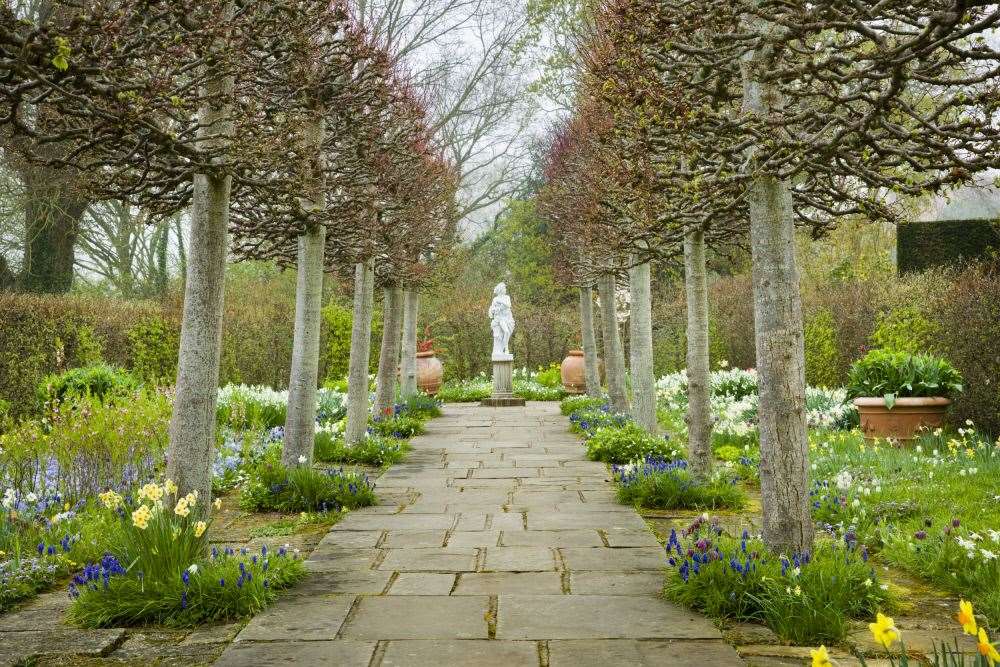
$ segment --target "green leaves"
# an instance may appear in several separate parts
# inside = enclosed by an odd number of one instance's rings
[[[951,397],[962,391],[962,376],[947,360],[928,354],[914,354],[902,351],[879,349],[871,352],[864,358],[854,363],[849,372],[848,392],[850,397],[869,396],[882,396],[890,410],[895,404],[898,397]]]
[[[57,69],[61,71],[66,71],[69,67],[69,58],[71,54],[71,48],[67,39],[63,37],[56,37],[54,41],[56,46],[56,52],[51,61],[52,65]]]

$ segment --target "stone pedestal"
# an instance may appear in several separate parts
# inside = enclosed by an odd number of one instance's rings
[[[493,369],[493,386],[492,395],[488,398],[483,400],[481,404],[488,407],[500,407],[525,406],[525,399],[513,396],[513,355],[494,355],[492,359]]]

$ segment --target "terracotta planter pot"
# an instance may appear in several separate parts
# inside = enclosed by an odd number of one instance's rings
[[[586,390],[585,367],[585,361],[584,352],[580,350],[571,350],[561,364],[561,381],[566,392],[570,394],[583,394]]]
[[[862,431],[867,439],[890,438],[904,444],[912,440],[921,428],[933,429],[941,425],[948,407],[952,401],[942,397],[915,397],[897,398],[891,410],[886,407],[884,399],[880,397],[861,397],[853,401],[859,412]]]
[[[416,363],[417,385],[420,390],[429,395],[435,395],[439,389],[442,383],[443,371],[443,366],[440,360],[435,356],[435,352],[433,350],[425,352],[418,352]]]

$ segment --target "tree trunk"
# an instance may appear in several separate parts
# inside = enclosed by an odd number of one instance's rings
[[[625,414],[629,412],[629,406],[626,387],[624,354],[619,330],[615,303],[616,295],[616,281],[614,273],[609,272],[601,275],[598,281],[604,348],[606,378],[611,406],[616,413]]]
[[[282,460],[285,466],[312,465],[315,437],[320,339],[320,318],[322,298],[326,228],[320,224],[298,238],[296,307],[291,368]]]
[[[595,338],[594,325],[592,286],[580,287],[580,306],[583,352],[584,350],[586,392],[589,397],[599,397],[603,394],[600,378],[599,360]]]
[[[380,418],[391,414],[394,403],[401,336],[401,324],[403,304],[402,291],[398,286],[384,288],[384,302],[383,333],[376,379],[376,397],[372,412],[374,418]]]
[[[632,383],[632,414],[635,421],[651,433],[658,431],[653,360],[652,322],[651,307],[651,265],[647,262],[634,267],[630,271],[630,286],[631,306],[629,327],[630,347],[630,360]]]
[[[367,431],[369,412],[369,366],[370,360],[373,305],[374,277],[372,260],[356,264],[353,315],[348,377],[347,422],[345,430],[345,442],[349,445],[355,445],[363,440]]]
[[[788,183],[768,174],[757,171],[756,154],[751,150],[747,167],[756,174],[749,184],[749,208],[759,401],[759,420],[761,455],[760,477],[763,512],[763,539],[776,552],[799,552],[811,548],[815,536],[809,500],[807,427],[805,409],[804,341],[798,271],[795,258],[792,198]],[[763,118],[781,103],[780,94],[772,84],[762,82],[760,73],[771,70],[769,52],[759,51],[750,55],[743,63],[744,109]],[[763,25],[758,28],[766,32],[770,26]]]
[[[200,508],[207,508],[211,498],[211,471],[215,450],[216,409],[222,336],[225,267],[227,255],[231,184],[231,175],[196,174],[194,179],[189,258],[180,338],[177,379],[170,427],[167,460],[167,476],[175,482],[182,496],[196,490],[200,495]],[[219,142],[223,147],[231,135],[230,108],[209,103],[200,110],[199,140],[207,147]],[[205,86],[208,98],[227,98],[234,85],[230,77],[215,77]],[[227,9],[231,13],[234,5],[230,2]]]
[[[211,471],[215,448],[216,405],[219,377],[224,297],[224,279],[228,240],[228,224],[231,178],[196,175],[194,182],[194,196],[191,220],[190,247],[178,359],[178,372],[170,429],[167,476],[175,482],[181,495],[197,490],[206,504],[211,494]]]
[[[417,339],[417,326],[420,296],[418,291],[414,289],[404,290],[404,303],[402,333],[402,350],[400,368],[401,396],[404,400],[418,394],[416,365]]]
[[[20,286],[24,291],[42,293],[65,293],[71,289],[74,275],[75,247],[80,223],[88,204],[82,196],[74,192],[72,182],[56,169],[41,167],[30,167],[23,170],[24,184],[26,193],[25,212],[25,239]]]
[[[687,328],[686,333],[687,353],[688,403],[686,419],[688,430],[688,458],[691,471],[695,479],[706,480],[711,473],[713,460],[711,447],[712,423],[710,395],[709,321],[705,239],[703,230],[687,231],[684,239],[685,283],[687,311]]]

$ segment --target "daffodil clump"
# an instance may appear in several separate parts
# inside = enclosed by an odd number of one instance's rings
[[[939,645],[935,645],[933,656],[928,656],[933,667],[996,667],[1000,662],[1000,653],[997,648],[997,643],[992,641],[985,628],[979,625],[971,602],[962,599],[959,603],[959,611],[955,618],[965,634],[974,638],[976,643],[976,652],[974,656],[966,656],[956,640],[953,645],[943,641]],[[908,667],[911,659],[907,652],[903,634],[897,626],[892,618],[879,611],[868,627],[875,642],[890,655],[890,662],[892,666]],[[832,658],[826,646],[822,645],[817,649],[811,650],[811,667],[838,667],[838,661]],[[865,657],[855,648],[854,655],[863,667],[868,666]],[[924,662],[915,660],[914,664],[927,664]]]
[[[112,490],[101,493],[104,556],[89,563],[74,577],[69,589],[72,602],[68,615],[71,621],[84,627],[106,627],[147,623],[189,625],[225,618],[236,618],[253,614],[273,599],[275,590],[289,585],[305,574],[296,554],[280,549],[272,553],[265,549],[259,553],[209,550],[207,539],[211,521],[210,510],[195,491],[183,495],[170,479],[161,484],[152,482],[141,486],[131,498]]]
[[[875,567],[870,563],[866,547],[825,536],[818,537],[814,550],[803,553],[776,555],[770,552],[761,539],[745,531],[738,537],[728,536],[716,520],[703,516],[682,532],[672,531],[666,546],[671,569],[665,587],[667,597],[717,618],[764,623],[784,640],[805,645],[828,641],[841,641],[848,635],[850,620],[870,617],[877,609],[891,606],[893,601],[888,586],[881,580]]]

